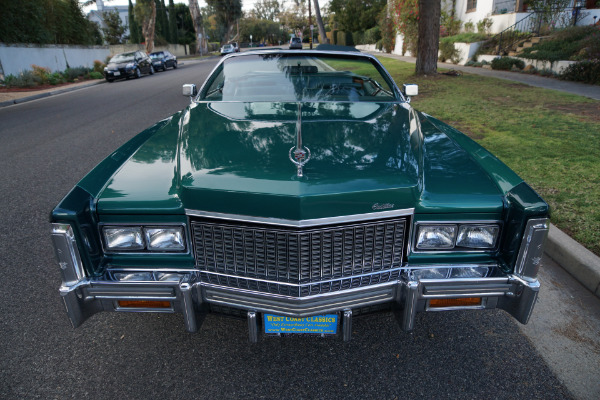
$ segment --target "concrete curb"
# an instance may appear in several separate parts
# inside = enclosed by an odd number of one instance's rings
[[[600,258],[577,242],[552,224],[551,224],[545,250],[546,253],[564,269],[573,276],[596,296],[600,298]]]
[[[74,87],[67,87],[60,89],[48,92],[41,93],[34,95],[8,101],[0,102],[0,108],[23,103],[55,95],[69,92],[85,88],[99,84],[105,83],[104,79],[100,80],[96,80],[87,84]]]

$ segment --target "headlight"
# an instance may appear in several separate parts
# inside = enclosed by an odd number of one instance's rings
[[[442,225],[438,226],[432,225],[420,225],[418,230],[417,249],[450,249],[454,247],[454,241],[456,234],[457,225]]]
[[[482,226],[461,225],[459,229],[456,244],[457,247],[464,247],[484,249],[494,248],[500,227],[496,225]]]
[[[131,69],[134,68],[134,63],[128,63],[126,66],[127,69]]]
[[[141,227],[105,227],[103,231],[107,250],[140,250],[144,249],[144,244]]]
[[[167,251],[181,251],[185,249],[185,245],[183,237],[183,230],[181,226],[176,228],[146,228],[144,229],[146,237],[148,250]]]
[[[108,69],[107,67],[104,67],[104,70],[105,72],[109,70]]]
[[[496,247],[500,230],[500,226],[496,224],[465,224],[457,223],[455,224],[421,224],[417,225],[417,231],[415,249],[427,251],[436,250],[452,250],[456,251],[467,250],[480,250],[493,249]]]
[[[121,251],[126,252],[130,251],[139,252],[181,252],[186,250],[184,230],[184,226],[104,226],[102,230],[104,238],[105,248],[108,251]]]
[[[412,271],[414,278],[419,280],[424,279],[443,279],[448,278],[449,273],[451,268],[427,268],[425,269],[417,269]]]

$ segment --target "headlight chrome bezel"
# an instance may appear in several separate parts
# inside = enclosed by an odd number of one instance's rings
[[[498,250],[502,231],[502,221],[424,221],[416,222],[414,226],[414,233],[412,243],[412,252],[416,253],[463,252],[493,252]],[[419,239],[421,235],[421,229],[428,227],[438,228],[441,227],[455,227],[453,238],[453,242],[451,247],[428,247],[420,246]],[[493,239],[493,243],[489,246],[462,246],[458,244],[459,238],[459,233],[464,229],[490,229],[495,232]]]
[[[182,223],[157,224],[151,223],[132,224],[108,223],[99,224],[100,234],[104,253],[111,254],[180,254],[189,252],[189,238],[186,224]],[[114,248],[109,247],[107,238],[106,231],[112,229],[128,229],[126,228],[137,229],[141,232],[142,247],[138,247],[134,249]],[[170,248],[166,249],[154,248],[150,245],[150,237],[148,233],[154,230],[171,230],[175,231],[179,234],[182,244],[181,248]]]

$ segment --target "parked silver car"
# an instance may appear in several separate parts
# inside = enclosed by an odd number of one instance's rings
[[[221,55],[222,56],[227,54],[231,54],[236,52],[235,47],[231,44],[226,44],[222,46],[220,51]]]

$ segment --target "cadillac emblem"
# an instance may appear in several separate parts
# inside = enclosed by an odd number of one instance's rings
[[[289,151],[289,157],[292,162],[297,166],[297,177],[303,177],[303,172],[302,168],[309,160],[311,155],[310,150],[306,147],[292,147]]]
[[[311,155],[310,150],[308,147],[303,146],[302,142],[301,121],[302,109],[301,103],[298,103],[298,118],[296,124],[296,131],[297,135],[296,142],[296,146],[292,147],[289,151],[289,158],[297,167],[297,177],[303,177],[303,167],[309,160]]]

